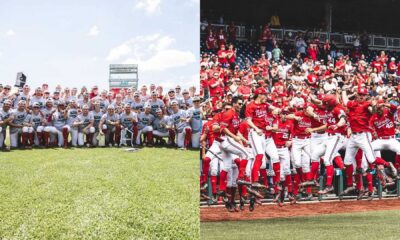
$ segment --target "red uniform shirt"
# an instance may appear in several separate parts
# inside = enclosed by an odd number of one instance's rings
[[[314,109],[314,113],[319,117],[319,120],[312,118],[310,119],[312,120],[311,122],[312,128],[316,128],[321,126],[325,124],[326,124],[327,119],[328,117],[328,113],[325,109],[321,109],[321,108],[313,104],[308,105]],[[325,131],[323,130],[321,131],[317,132],[319,133],[324,133]]]
[[[350,125],[350,127],[353,133],[356,132],[370,132],[371,130],[369,126],[369,120],[371,116],[370,112],[368,110],[369,105],[370,106],[371,102],[367,101],[368,102],[348,101],[347,106],[349,113],[348,117]]]
[[[393,136],[395,135],[394,112],[395,113],[397,109],[397,107],[393,105],[391,105],[390,109],[383,109],[383,113],[380,117],[378,114],[373,114],[370,120],[371,125],[373,126],[378,136],[378,137]]]
[[[307,116],[304,112],[305,111],[299,111],[294,113],[295,115],[301,117],[301,118],[299,121],[295,120],[294,123],[293,132],[293,136],[298,137],[310,137],[310,133],[306,133],[304,129],[311,128],[311,117]]]
[[[273,114],[267,111],[267,114],[265,116],[265,120],[266,126],[268,126],[272,127],[275,120],[275,118]],[[272,137],[272,131],[269,131],[265,130],[265,137]]]
[[[327,113],[326,123],[328,128],[327,127],[327,132],[331,134],[340,133],[338,134],[346,135],[346,124],[343,126],[334,130],[331,128],[329,128],[329,126],[336,125],[339,121],[341,118],[346,116],[345,112],[342,106],[341,105],[337,105],[332,111]]]
[[[265,132],[266,131],[265,127],[267,126],[265,118],[267,114],[267,109],[269,108],[269,104],[265,103],[256,104],[253,100],[252,102],[251,102],[247,105],[245,114],[246,118],[251,119],[255,126]]]
[[[223,133],[222,129],[226,128],[232,133],[236,135],[237,134],[240,122],[240,119],[238,114],[234,109],[230,109],[222,114],[221,121],[220,126],[221,124],[221,132]]]
[[[228,59],[226,57],[226,51],[224,50],[219,50],[217,53],[218,57],[218,61],[223,64],[227,63],[228,61]],[[222,56],[225,55],[224,57]]]
[[[216,123],[215,122],[214,120],[210,120],[206,122],[203,126],[202,131],[202,135],[204,135],[207,129],[207,132],[208,130],[206,138],[208,143],[208,147],[209,145],[210,147],[215,139],[214,134],[212,130],[212,125]]]
[[[277,125],[279,130],[278,132],[274,132],[272,135],[274,141],[276,146],[279,147],[285,146],[286,142],[290,140],[291,138],[292,133],[293,129],[293,122],[289,120],[287,120],[284,122],[280,119],[277,118],[274,122],[274,125]]]

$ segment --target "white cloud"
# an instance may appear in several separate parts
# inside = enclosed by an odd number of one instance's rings
[[[87,36],[97,36],[99,33],[100,32],[98,27],[99,26],[96,25],[92,26],[89,30],[87,34]]]
[[[196,58],[192,52],[174,48],[171,46],[175,41],[175,39],[169,36],[162,36],[159,34],[152,34],[154,35],[140,36],[133,38],[110,50],[107,59],[108,61],[121,62],[127,64],[139,64],[141,71],[163,71],[167,69],[178,67],[182,67],[195,62]]]
[[[7,36],[14,36],[15,34],[15,32],[11,29],[9,29],[6,33]]]
[[[150,15],[161,12],[161,9],[160,4],[161,6],[161,0],[138,0],[136,3],[135,8],[141,10],[145,10],[146,13]]]

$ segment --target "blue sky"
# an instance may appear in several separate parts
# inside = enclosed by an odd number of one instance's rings
[[[198,86],[199,26],[199,0],[123,0],[109,1],[101,0],[47,1],[41,0],[35,1],[1,0],[0,5],[0,83],[13,85],[18,71],[22,71],[28,76],[28,84],[35,87],[46,81],[52,90],[58,82],[61,86],[75,87],[99,85],[102,89],[108,88],[108,66],[112,63],[139,63],[139,85],[154,83],[161,84],[166,88],[174,87],[178,84],[185,88],[194,85]]]

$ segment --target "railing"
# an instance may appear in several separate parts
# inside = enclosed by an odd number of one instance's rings
[[[369,34],[369,48],[386,50],[400,51],[400,38],[392,37],[388,37],[377,35]],[[324,41],[327,39],[334,40],[337,45],[346,46],[353,45],[353,43],[356,38],[355,34],[344,33],[330,32],[317,32],[313,31],[315,32],[311,32],[311,37],[315,36],[319,36],[320,41]],[[280,29],[272,28],[271,31],[276,39],[281,40],[285,37],[286,40],[290,41],[294,41],[296,36],[298,32],[303,32],[304,34],[305,30],[297,29]],[[243,40],[255,37],[257,33],[257,29],[253,28],[249,29],[244,26],[236,26],[236,36],[239,40]],[[227,32],[229,25],[211,24],[212,27],[217,29],[222,28]],[[201,22],[201,35],[206,35],[207,24]]]

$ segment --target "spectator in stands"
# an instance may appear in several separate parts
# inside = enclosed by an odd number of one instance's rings
[[[281,50],[277,44],[274,49],[272,51],[272,57],[275,62],[280,62],[278,61],[282,58],[280,57],[283,57],[283,54]]]
[[[301,34],[296,40],[295,42],[296,52],[300,54],[302,59],[303,58],[306,56],[306,49],[307,45],[303,38],[302,39]]]

